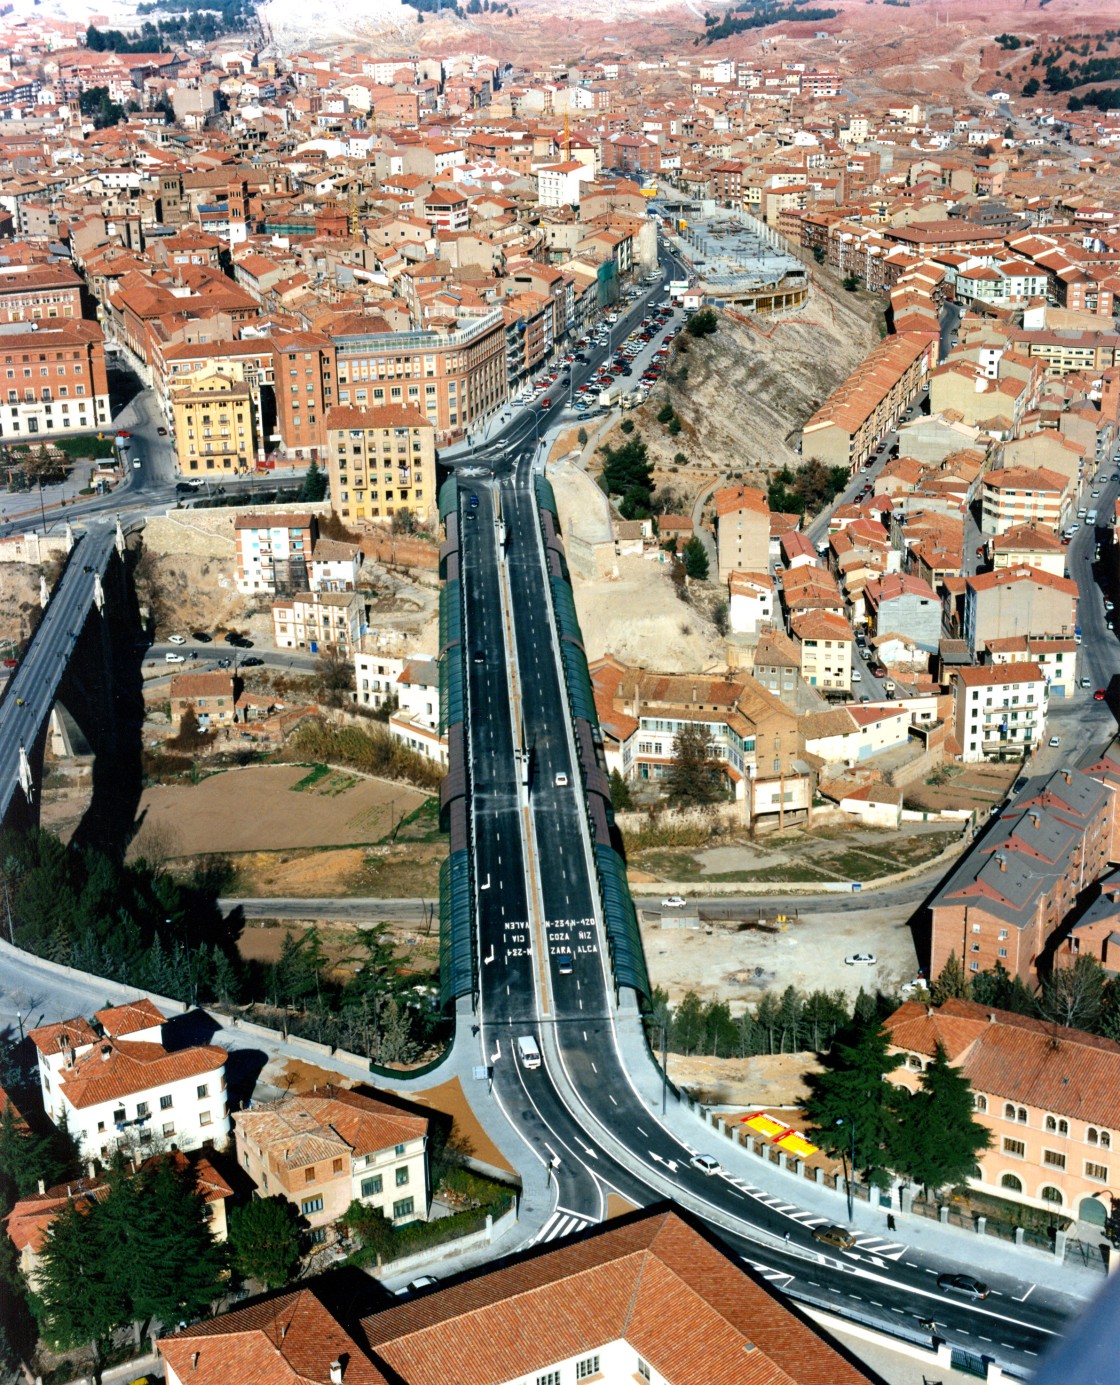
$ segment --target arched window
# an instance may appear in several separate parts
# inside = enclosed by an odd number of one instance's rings
[[[974,1109],[979,1112],[987,1112],[987,1101],[985,1096],[981,1094],[974,1094]]]
[[[1088,1127],[1087,1132],[1087,1143],[1091,1145],[1097,1145],[1098,1141],[1098,1131],[1093,1127]]]
[[[921,1059],[918,1055],[910,1054],[907,1059],[908,1067],[912,1070],[920,1071],[922,1067]]]
[[[1105,1130],[1100,1131],[1100,1147],[1106,1149],[1110,1148],[1110,1133]]]
[[[1014,1121],[1016,1116],[1015,1108],[1013,1104],[1007,1103],[1004,1108],[1004,1118],[1008,1120]]]
[[[1068,1136],[1069,1132],[1069,1125],[1067,1120],[1063,1118],[1059,1118],[1058,1123],[1058,1131],[1059,1135]]]
[[[1055,1205],[1061,1205],[1063,1201],[1063,1196],[1059,1189],[1049,1185],[1046,1185],[1040,1191],[1040,1196],[1043,1201]]]
[[[1051,1114],[1045,1117],[1045,1128],[1047,1132],[1053,1132],[1057,1130],[1057,1121]]]
[[[1001,1178],[1000,1183],[1002,1187],[1017,1192],[1022,1192],[1022,1183],[1019,1177],[1011,1173],[1004,1173]]]
[[[1017,1113],[1017,1119],[1019,1123],[1027,1123],[1027,1110],[1023,1107],[1019,1107]]]

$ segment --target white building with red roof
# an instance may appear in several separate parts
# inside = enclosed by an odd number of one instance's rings
[[[142,1153],[159,1147],[192,1150],[208,1144],[223,1148],[229,1138],[230,1122],[226,1088],[226,1050],[210,1044],[169,1051],[161,1041],[164,1015],[150,1000],[143,998],[134,1002],[96,1012],[97,1028],[81,1017],[32,1029],[28,1035],[36,1049],[44,1110],[56,1125],[65,1120],[85,1156],[107,1160],[118,1147]]]

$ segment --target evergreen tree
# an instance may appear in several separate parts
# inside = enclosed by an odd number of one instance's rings
[[[764,1052],[770,1055],[774,1054],[781,1023],[780,1010],[780,1001],[768,990],[761,997],[756,1007],[755,1022],[760,1042],[759,1052]]]
[[[934,982],[931,993],[933,1002],[938,1005],[951,998],[968,999],[970,995],[970,984],[962,962],[956,956],[952,950],[941,972]]]
[[[673,756],[666,779],[666,790],[671,801],[681,806],[697,806],[711,803],[721,796],[720,771],[709,750],[708,732],[705,726],[698,724],[687,724],[676,734],[673,744]]]
[[[630,787],[617,768],[611,771],[610,784],[612,806],[615,812],[631,811],[632,807],[632,798]]]
[[[327,478],[318,466],[314,459],[309,464],[299,492],[299,500],[309,502],[321,501],[325,498],[328,484]]]
[[[926,1191],[965,1186],[976,1165],[978,1155],[992,1144],[990,1132],[975,1119],[972,1090],[968,1079],[949,1063],[943,1048],[939,1043],[934,1059],[922,1073],[918,1090],[911,1097],[899,1086],[899,1119],[891,1129],[891,1162],[896,1172],[920,1184]]]
[[[54,1351],[70,1351],[90,1347],[96,1367],[104,1344],[114,1329],[129,1321],[127,1305],[105,1249],[99,1203],[71,1202],[51,1222],[42,1247],[36,1292],[31,1301],[43,1337]]]
[[[286,1284],[294,1275],[299,1261],[299,1237],[296,1211],[292,1204],[279,1196],[265,1199],[257,1198],[231,1212],[229,1223],[228,1238],[233,1265],[242,1277],[252,1279],[266,1288],[276,1288]]]
[[[701,1000],[695,991],[690,990],[682,998],[673,1015],[673,1046],[676,1051],[689,1055],[699,1050],[704,1041],[706,1027],[704,1009]]]
[[[805,1111],[815,1130],[814,1139],[831,1154],[847,1158],[854,1132],[856,1170],[862,1170],[867,1181],[882,1186],[889,1165],[897,1099],[895,1087],[884,1079],[904,1061],[900,1054],[888,1054],[889,1037],[881,1022],[876,1020],[848,1034],[829,1054],[824,1072],[809,1076],[810,1095]]]
[[[218,945],[214,944],[212,953],[213,963],[213,986],[214,994],[219,1003],[226,1006],[238,1003],[241,993],[241,977],[238,969],[232,960]]]
[[[18,1197],[34,1193],[39,1179],[43,1178],[50,1186],[54,1181],[48,1172],[49,1159],[48,1140],[34,1133],[17,1115],[13,1106],[9,1102],[0,1115],[0,1194],[7,1210]]]
[[[725,1000],[713,1004],[708,1008],[705,1018],[705,1051],[714,1057],[729,1057],[735,1052],[738,1039],[738,1029],[731,1015],[729,1004]]]
[[[979,973],[972,977],[970,985],[970,999],[979,1004],[1015,1013],[1033,1016],[1038,1015],[1038,1003],[1033,993],[1018,975],[1012,976],[998,963],[993,970]]]
[[[694,535],[687,540],[683,547],[681,558],[688,577],[695,580],[707,580],[709,573],[709,559],[702,540]]]
[[[205,1216],[205,1203],[197,1191],[194,1169],[186,1160],[169,1155],[148,1164],[139,1176],[135,1206],[144,1214],[147,1269],[144,1273],[139,1257],[131,1277],[130,1294],[133,1318],[157,1318],[165,1324],[203,1314],[221,1291],[226,1258],[225,1249],[215,1241]]]

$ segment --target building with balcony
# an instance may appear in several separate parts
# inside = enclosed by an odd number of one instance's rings
[[[327,447],[332,505],[345,522],[389,522],[397,514],[407,510],[421,526],[433,522],[436,513],[435,428],[428,418],[415,407],[399,405],[374,407],[336,406],[327,415]]]
[[[102,332],[98,324],[81,320],[56,321],[0,333],[0,366],[3,370],[3,382],[0,386],[0,438],[10,443],[110,426],[111,414]]]
[[[230,475],[249,472],[256,466],[257,450],[254,423],[255,414],[250,386],[239,377],[240,371],[230,362],[203,368],[186,383],[171,390],[175,441],[180,471],[187,475]]]
[[[350,657],[359,645],[365,619],[365,601],[357,592],[317,592],[296,593],[272,604],[276,648],[309,649],[313,652],[329,650],[343,657]]]
[[[1024,759],[1039,745],[1044,735],[1048,698],[1047,681],[1039,665],[1033,662],[1021,662],[952,669],[955,733],[964,761]]]

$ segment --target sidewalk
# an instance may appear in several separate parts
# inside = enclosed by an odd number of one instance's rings
[[[620,1010],[616,1025],[621,1056],[637,1093],[655,1120],[688,1148],[715,1154],[728,1173],[767,1194],[840,1224],[848,1220],[845,1194],[829,1189],[752,1154],[700,1116],[703,1108],[692,1111],[669,1090],[665,1116],[661,1115],[663,1079],[650,1054],[635,1010]],[[1044,1251],[1014,1245],[993,1236],[983,1236],[895,1209],[896,1231],[887,1232],[886,1218],[889,1210],[856,1200],[852,1225],[859,1232],[903,1243],[954,1268],[963,1264],[977,1273],[1022,1278],[1025,1287],[1033,1282],[1069,1298],[1074,1305],[1095,1295],[1105,1283],[1105,1275]]]

